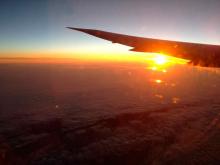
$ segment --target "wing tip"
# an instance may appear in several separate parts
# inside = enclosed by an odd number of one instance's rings
[[[70,27],[66,27],[67,29],[76,30],[80,30],[80,28]]]
[[[79,28],[71,27],[65,27],[68,29],[74,30],[82,32],[86,32],[88,29]]]

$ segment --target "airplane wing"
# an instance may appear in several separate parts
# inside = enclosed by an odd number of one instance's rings
[[[189,60],[190,60],[193,65],[197,65],[207,67],[220,67],[220,45],[212,45],[196,43],[190,43],[186,42],[174,41],[165,40],[149,38],[145,38],[114,33],[97,30],[89,29],[82,29],[80,28],[66,27],[73,30],[75,30],[89,34],[112,42],[112,43],[116,43],[124,45],[131,47],[130,51],[143,52],[168,54],[168,55]]]

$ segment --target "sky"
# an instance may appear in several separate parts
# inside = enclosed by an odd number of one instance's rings
[[[36,56],[40,54],[67,54],[72,56],[83,55],[87,55],[91,53],[100,53],[104,54],[109,53],[128,53],[128,48],[124,46],[116,45],[106,41],[81,33],[64,28],[68,26],[83,28],[88,28],[145,37],[176,40],[181,41],[196,42],[214,44],[220,44],[220,1],[218,0],[137,0],[59,0],[39,0],[35,1],[25,0],[8,0],[0,2],[0,57],[6,55],[9,57],[18,56],[18,54],[25,54],[31,56]]]

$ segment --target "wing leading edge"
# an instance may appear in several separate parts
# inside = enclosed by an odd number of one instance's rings
[[[164,40],[148,38],[145,38],[114,33],[102,31],[101,30],[85,29],[69,27],[66,27],[70,29],[75,30],[89,34],[112,42],[112,43],[116,43],[124,45],[131,47],[130,51],[142,52],[146,52],[161,53],[168,54],[175,57],[186,59],[190,60],[192,64],[207,67],[220,67],[220,45],[212,45],[196,43],[192,43],[175,41]]]

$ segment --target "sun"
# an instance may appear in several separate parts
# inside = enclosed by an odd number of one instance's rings
[[[156,63],[155,64],[159,65],[163,65],[167,63],[168,62],[168,58],[167,60],[166,56],[162,55],[156,55],[156,57],[152,60]]]
[[[173,57],[167,54],[161,53],[149,53],[146,57],[145,55],[145,59],[148,65],[147,69],[150,70],[154,71],[155,72],[161,72],[165,74],[168,72],[169,68],[177,64],[186,64],[190,61],[189,60]],[[159,83],[158,81],[157,83]]]

